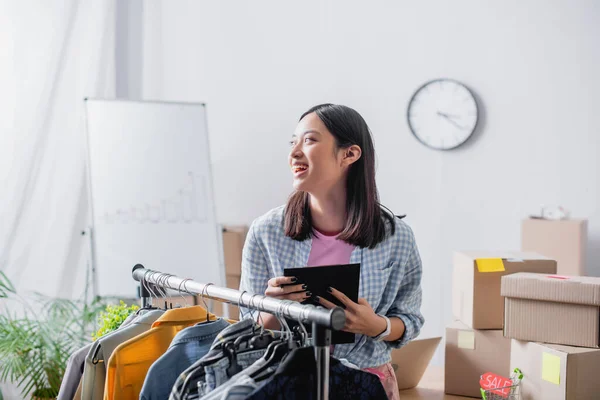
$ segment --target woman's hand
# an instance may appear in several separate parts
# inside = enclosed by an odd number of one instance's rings
[[[300,284],[293,285],[297,281],[295,277],[285,277],[281,276],[273,278],[268,281],[268,286],[265,291],[265,295],[271,297],[296,301],[301,302],[311,297],[311,293],[307,291],[306,285]]]
[[[264,295],[282,300],[284,299],[301,302],[311,297],[311,293],[306,290],[307,289],[306,285],[300,284],[294,284],[298,280],[294,277],[285,277],[282,276],[273,278],[268,281],[268,285]],[[274,315],[264,312],[260,312],[257,319],[257,323],[261,323],[267,329],[272,329],[277,330],[281,329],[280,323]]]
[[[374,337],[382,333],[386,329],[387,325],[385,319],[375,313],[365,298],[359,298],[357,303],[354,302],[341,292],[333,288],[329,288],[330,293],[338,299],[345,306],[346,322],[343,331],[366,335],[370,337]],[[336,307],[335,304],[319,296],[317,298],[320,304],[329,309]]]

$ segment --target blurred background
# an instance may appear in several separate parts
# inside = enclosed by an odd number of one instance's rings
[[[73,299],[83,294],[91,263],[89,229],[93,225],[88,187],[85,98],[205,103],[215,221],[220,225],[249,225],[256,217],[285,202],[292,189],[287,165],[288,141],[301,114],[315,104],[329,102],[348,105],[363,115],[372,130],[377,156],[377,181],[382,203],[398,214],[406,214],[406,222],[413,228],[423,263],[423,336],[441,336],[452,317],[452,259],[454,250],[520,250],[522,220],[540,213],[542,205],[566,208],[572,217],[588,220],[584,246],[586,274],[600,276],[600,77],[600,3],[594,0],[568,1],[390,1],[306,0],[301,2],[261,1],[26,1],[3,1],[0,10],[0,237],[0,268],[18,289]],[[455,79],[470,89],[478,104],[478,125],[469,140],[455,150],[441,151],[426,146],[416,139],[406,119],[410,99],[425,82],[441,78]],[[432,362],[443,363],[442,350]]]

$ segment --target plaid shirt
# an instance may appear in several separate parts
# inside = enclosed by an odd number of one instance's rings
[[[391,349],[401,347],[417,336],[424,322],[420,309],[422,296],[421,284],[422,268],[421,261],[413,233],[409,226],[399,218],[395,218],[396,230],[394,236],[390,235],[373,249],[356,247],[351,255],[350,263],[361,263],[359,297],[365,298],[377,313],[389,317],[398,317],[405,323],[406,331],[400,340],[389,342],[384,341],[378,342],[364,335],[356,335],[355,344],[340,344],[335,346],[333,355],[337,358],[344,358],[362,368],[379,366],[391,361]],[[256,219],[250,227],[243,252],[240,290],[258,294],[264,294],[269,278],[284,275],[284,268],[306,266],[311,249],[312,240],[297,241],[285,236],[283,226],[285,206],[281,206]],[[251,310],[240,308],[241,319],[250,316]]]

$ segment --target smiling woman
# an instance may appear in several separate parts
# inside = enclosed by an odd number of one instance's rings
[[[390,399],[399,398],[395,376],[390,363],[391,349],[403,346],[417,336],[424,321],[420,312],[421,300],[421,261],[412,230],[380,204],[375,178],[375,152],[369,127],[357,111],[345,106],[324,104],[312,108],[302,115],[290,142],[289,165],[292,171],[294,191],[285,206],[279,207],[256,219],[250,227],[243,253],[240,290],[296,301],[303,301],[313,296],[306,285],[296,284],[296,278],[283,276],[283,269],[292,267],[361,263],[361,275],[358,303],[354,302],[333,287],[328,290],[344,304],[346,316],[345,331],[357,334],[356,343],[335,345],[334,355],[379,375]],[[260,319],[266,328],[279,328],[279,322],[271,314],[262,314]],[[315,297],[323,306],[330,308],[335,305],[322,298]],[[242,317],[249,316],[249,310],[241,309]]]

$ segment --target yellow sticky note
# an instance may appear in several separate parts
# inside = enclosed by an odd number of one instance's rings
[[[475,260],[479,272],[496,272],[505,271],[505,270],[502,258],[480,258]]]
[[[475,336],[473,331],[467,331],[459,330],[458,333],[458,346],[459,348],[475,350]]]
[[[542,359],[542,379],[549,382],[559,385],[560,383],[560,370],[561,366],[560,357],[555,355],[544,352]]]

